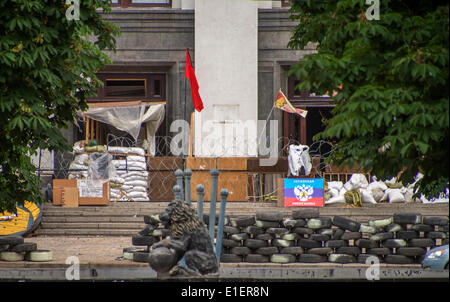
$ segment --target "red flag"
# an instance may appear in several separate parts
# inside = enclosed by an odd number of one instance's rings
[[[190,83],[190,86],[194,108],[200,113],[203,108],[203,103],[200,96],[198,91],[199,89],[198,83],[192,66],[188,49],[186,49],[186,60],[185,77],[189,79]]]

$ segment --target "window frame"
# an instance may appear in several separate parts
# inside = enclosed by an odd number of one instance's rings
[[[104,87],[98,87],[97,92],[97,96],[89,98],[87,102],[119,102],[136,100],[140,100],[144,102],[162,102],[166,101],[166,73],[130,73],[108,72],[101,72],[97,74],[98,79],[104,83]],[[106,89],[105,85],[107,80],[144,80],[145,89],[145,97],[121,96],[116,97],[112,96],[106,96]],[[160,80],[160,95],[155,95],[155,89],[154,84],[155,80]]]
[[[132,3],[133,0],[118,0],[119,3],[115,4],[110,4],[112,8],[113,7],[120,7],[124,8],[133,7],[172,7],[172,0],[169,0],[168,3]]]

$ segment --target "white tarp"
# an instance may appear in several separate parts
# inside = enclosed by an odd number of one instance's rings
[[[143,146],[150,154],[155,155],[155,134],[157,130],[164,118],[165,108],[163,104],[148,105],[142,104],[138,104],[140,105],[109,107],[92,107],[82,113],[85,117],[111,125],[120,130],[128,132],[136,141],[140,133],[141,125],[145,123],[147,145]]]

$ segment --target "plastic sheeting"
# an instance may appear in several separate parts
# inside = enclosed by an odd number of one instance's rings
[[[149,151],[153,156],[155,152],[155,134],[162,121],[164,118],[165,108],[163,104],[148,105],[144,104],[138,104],[140,105],[109,107],[98,107],[90,108],[81,114],[91,119],[111,125],[118,129],[129,133],[134,139],[136,141],[139,135],[142,124],[145,124],[147,145],[143,147]]]
[[[305,145],[289,145],[288,163],[289,169],[290,174],[294,176],[305,175],[309,175],[312,168],[311,159],[309,155],[309,147]]]

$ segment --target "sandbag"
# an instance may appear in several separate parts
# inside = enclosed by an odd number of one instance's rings
[[[143,148],[135,147],[130,147],[127,152],[129,154],[137,154],[143,156],[145,155],[145,150]]]
[[[341,181],[329,181],[331,182],[327,182],[329,190],[330,189],[337,189],[335,190],[340,191],[343,187],[343,182]]]
[[[384,191],[388,188],[384,182],[378,181],[374,181],[376,182],[370,182],[372,183],[368,184],[367,189],[371,190],[371,191],[375,189],[379,189],[383,191]]]
[[[367,188],[368,184],[368,182],[366,178],[363,174],[358,173],[354,173],[349,180],[344,186],[347,190],[351,190],[363,188]]]
[[[145,163],[145,157],[143,156],[134,156],[131,155],[127,156],[127,161],[128,163],[133,162],[141,162]]]
[[[125,182],[126,185],[131,186],[142,186],[146,187],[148,182],[139,180],[135,180],[130,182]]]
[[[377,203],[372,194],[372,191],[371,191],[367,189],[360,189],[361,195],[361,199],[363,203],[377,204],[375,203]]]
[[[111,146],[109,147],[108,148],[108,152],[111,153],[124,154],[124,155],[128,153],[129,149],[128,147]]]
[[[379,189],[373,189],[372,191],[371,189],[372,195],[374,199],[377,203],[383,201],[384,194],[385,194],[383,190]]]
[[[73,162],[74,164],[81,165],[88,165],[89,155],[87,154],[77,154],[74,159]]]
[[[390,203],[401,203],[405,202],[405,200],[404,196],[400,191],[400,189],[388,189],[384,192],[388,195],[388,199]]]
[[[329,200],[325,201],[325,204],[342,203],[345,203],[345,199],[344,195],[338,195],[338,196],[330,198]]]

